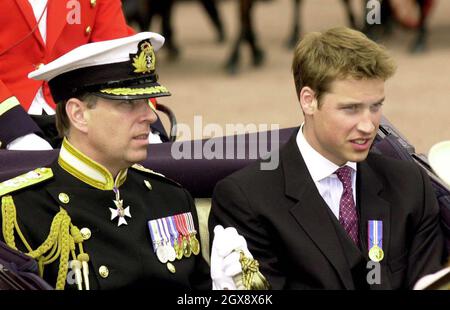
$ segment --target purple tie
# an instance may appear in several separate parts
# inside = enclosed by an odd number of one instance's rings
[[[344,166],[336,170],[336,174],[338,178],[343,184],[343,192],[340,200],[339,209],[339,219],[340,223],[344,228],[352,240],[358,245],[358,218],[354,201],[353,197],[352,182],[351,174],[352,170],[349,166]]]

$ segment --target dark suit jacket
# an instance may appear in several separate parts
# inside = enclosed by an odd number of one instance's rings
[[[350,239],[319,193],[309,173],[296,143],[296,132],[280,151],[280,163],[276,170],[262,171],[258,162],[235,173],[218,183],[213,194],[211,228],[216,224],[235,227],[247,240],[250,252],[260,263],[260,270],[268,279],[274,289],[388,289],[411,288],[419,277],[440,269],[443,256],[443,239],[438,220],[438,206],[429,181],[424,171],[413,164],[388,158],[371,153],[366,160],[358,164],[356,187],[360,244],[358,248]],[[380,264],[380,283],[369,286],[366,277],[374,267],[368,268],[367,220],[383,220],[383,242],[384,258]]]

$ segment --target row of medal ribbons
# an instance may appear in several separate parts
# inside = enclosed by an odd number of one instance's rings
[[[195,228],[193,218],[191,212],[179,214],[171,216],[148,221],[148,226],[151,234],[153,249],[156,254],[159,261],[164,264],[169,261],[171,262],[182,259],[184,257],[188,258],[193,254],[198,255],[200,251],[200,247],[198,239],[196,237],[197,232]]]

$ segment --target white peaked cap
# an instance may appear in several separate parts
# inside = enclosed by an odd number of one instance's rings
[[[112,99],[132,99],[156,97],[170,95],[166,88],[157,83],[158,77],[155,70],[156,61],[154,53],[161,48],[164,43],[164,37],[156,33],[150,32],[142,32],[128,37],[85,44],[72,50],[64,55],[30,73],[28,77],[37,80],[43,80],[48,81],[53,96],[56,102],[88,92],[92,92],[97,95]]]

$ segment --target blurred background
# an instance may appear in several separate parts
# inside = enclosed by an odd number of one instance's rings
[[[191,126],[193,132],[194,116],[202,116],[203,125],[214,123],[225,127],[227,123],[258,124],[279,124],[280,128],[298,126],[302,121],[302,115],[296,96],[291,71],[292,50],[286,46],[292,31],[294,11],[294,0],[255,1],[251,10],[251,17],[258,50],[255,56],[248,44],[241,44],[238,62],[232,55],[240,30],[240,4],[249,0],[219,0],[215,2],[219,18],[223,26],[222,33],[215,26],[200,0],[178,0],[173,3],[170,21],[172,28],[172,40],[158,52],[158,71],[160,82],[172,91],[172,97],[161,98],[159,102],[170,107],[176,114],[178,122]],[[377,40],[388,48],[397,61],[398,70],[395,76],[387,82],[384,114],[415,147],[417,152],[426,153],[433,144],[450,138],[450,0],[434,0],[426,18],[427,37],[416,45],[419,31],[404,21],[387,23],[372,33]],[[321,31],[334,26],[349,25],[347,12],[342,0],[303,0],[299,11],[300,35],[312,31]],[[147,11],[149,3],[142,3],[138,0],[123,0],[130,24],[138,31],[141,27],[136,15]],[[349,0],[358,29],[363,26],[365,0]],[[414,8],[408,0],[401,0],[397,2],[396,15],[415,15]],[[163,33],[162,18],[156,14],[148,26],[148,30]],[[187,136],[180,136],[179,140],[191,139]],[[166,28],[168,20],[164,17]]]

